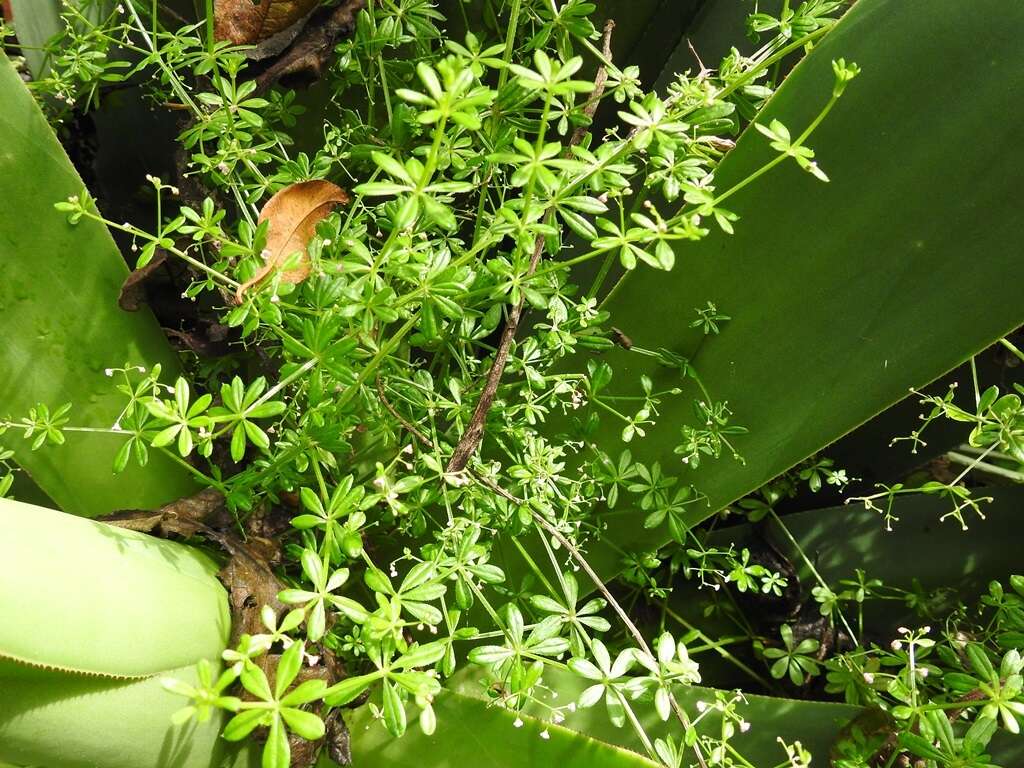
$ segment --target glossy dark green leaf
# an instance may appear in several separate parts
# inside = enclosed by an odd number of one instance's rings
[[[5,617],[0,629],[0,759],[26,765],[102,768],[221,768],[228,756],[219,737],[220,715],[202,724],[192,721],[173,725],[171,715],[189,701],[164,689],[160,678],[169,677],[196,685],[196,661],[206,658],[217,664],[230,632],[226,593],[216,578],[216,564],[191,547],[14,501],[0,499],[0,613]],[[256,750],[244,749],[240,762]]]
[[[721,738],[721,718],[714,710],[715,701],[733,701],[737,713],[747,725],[746,730],[737,726],[729,744],[755,766],[784,765],[785,754],[778,740],[783,739],[788,745],[798,741],[813,754],[813,765],[829,766],[829,756],[836,742],[845,737],[853,721],[868,712],[864,708],[841,703],[794,699],[745,694],[699,686],[679,690],[676,699],[692,719],[699,718],[701,709],[708,711],[697,723],[697,732]],[[640,739],[629,725],[620,728],[612,725],[604,705],[577,710],[566,719],[565,726],[575,731],[579,739],[596,738],[609,745],[616,745],[637,754],[644,750]],[[673,718],[664,723],[648,703],[634,708],[650,739],[669,736],[679,741],[684,728]],[[545,684],[558,693],[558,702],[575,700],[589,683],[564,671],[550,670],[545,675]],[[1017,765],[1024,756],[1024,740],[1001,731],[994,739],[989,750],[1001,765]],[[542,763],[520,763],[511,752],[489,763],[497,768],[537,765]],[[464,682],[465,691],[474,691],[472,684]],[[439,731],[445,724],[439,717]],[[859,726],[866,727],[864,720],[858,720]],[[457,762],[440,764],[456,766]],[[693,759],[683,765],[695,764]]]
[[[412,725],[401,739],[394,739],[379,722],[374,721],[368,707],[364,706],[355,712],[348,724],[352,734],[353,764],[365,768],[463,768],[467,766],[492,766],[496,768],[533,768],[539,766],[558,766],[562,768],[654,768],[655,763],[627,749],[527,716],[517,726],[515,715],[475,697],[453,692],[443,692],[433,703],[437,720],[436,730],[432,736],[425,736],[417,725]]]
[[[70,424],[104,428],[114,425],[125,403],[103,371],[128,364],[150,367],[159,363],[170,376],[178,370],[176,358],[150,312],[145,309],[130,314],[119,309],[116,298],[129,271],[104,225],[84,219],[73,226],[52,205],[82,192],[82,182],[27,89],[7,59],[0,56],[0,133],[3,137],[0,162],[4,204],[0,205],[0,262],[4,267],[0,285],[0,331],[4,340],[0,352],[0,416],[19,419],[40,401],[52,409],[71,402]],[[187,471],[151,450],[149,466],[142,470],[130,463],[122,474],[113,474],[114,459],[126,438],[112,433],[68,433],[65,445],[31,451],[29,443],[11,430],[2,440],[15,451],[15,459],[64,511],[92,517],[119,509],[153,507],[196,490]]]
[[[853,577],[855,568],[863,569],[869,577],[880,578],[887,584],[910,590],[915,579],[925,588],[954,587],[966,599],[983,590],[991,579],[1000,579],[1008,587],[1009,575],[1023,571],[1017,538],[1020,527],[1019,511],[1024,503],[1024,487],[981,489],[978,495],[993,497],[991,503],[980,504],[985,520],[964,513],[969,527],[965,532],[955,520],[939,520],[953,507],[949,501],[934,496],[912,495],[898,498],[893,505],[893,513],[898,519],[888,532],[878,512],[866,510],[859,503],[783,516],[782,520],[805,552],[813,554],[815,567],[827,582]],[[722,545],[728,542],[742,548],[755,535],[752,526],[744,525],[716,532],[711,539],[712,544]],[[810,578],[805,566],[779,531],[776,523],[769,521],[766,525],[776,547],[792,557],[795,566],[802,579]]]
[[[48,41],[64,29],[60,18],[61,0],[11,0],[10,5],[13,16],[12,23],[30,70],[37,79],[44,77],[48,71],[47,55],[42,49]],[[96,21],[96,7],[88,11],[92,21]]]
[[[1024,489],[1008,487],[988,490],[994,501],[984,507],[986,520],[973,520],[965,533],[955,521],[938,522],[950,506],[941,499],[925,495],[899,498],[893,508],[899,519],[888,532],[878,514],[854,504],[784,516],[784,522],[805,552],[813,554],[816,570],[830,583],[853,577],[855,568],[865,569],[868,578],[881,578],[886,584],[911,589],[916,579],[924,588],[954,587],[961,598],[969,601],[982,592],[991,578],[1007,584],[1009,575],[1021,570],[1018,549],[1019,510],[1024,502]],[[800,701],[777,697],[748,695],[738,711],[752,725],[749,732],[737,734],[736,746],[756,765],[771,765],[780,761],[775,735],[790,741],[798,739],[815,754],[815,763],[823,762],[842,729],[864,709],[834,702]],[[635,750],[643,748],[629,729],[614,729],[600,707],[579,711],[566,725]],[[869,625],[876,634],[912,618],[903,604],[886,600],[881,606],[869,603],[867,613]],[[1024,756],[1024,740],[1001,731],[989,750],[1000,765],[1017,765]],[[752,544],[759,535],[749,524],[716,531],[710,545],[740,547]],[[700,596],[684,584],[673,591],[672,602],[677,610],[699,622]],[[808,592],[813,582],[805,567],[773,522],[767,526],[774,545],[791,557]],[[716,690],[694,686],[678,698],[687,711],[695,717],[697,701],[713,702]],[[584,686],[581,682],[558,674],[546,677],[546,682],[555,686],[561,697],[577,696]],[[649,733],[661,735],[677,726],[660,722],[646,706],[637,709]]]
[[[733,438],[744,464],[725,456],[690,472],[673,453],[682,424],[694,424],[690,396],[664,399],[657,427],[629,445],[639,460],[660,460],[666,472],[679,473],[709,497],[707,506],[692,506],[694,523],[755,488],[951,368],[1024,321],[1019,285],[1024,281],[1024,230],[1018,224],[1017,188],[1024,169],[1024,154],[1008,150],[1024,143],[1023,103],[1011,95],[1024,87],[1024,65],[1015,31],[1024,23],[1024,5],[985,0],[967,6],[956,1],[860,0],[818,47],[796,67],[758,121],[782,120],[794,133],[809,124],[832,91],[834,58],[857,62],[863,71],[809,142],[832,183],[823,184],[788,162],[731,199],[729,207],[741,215],[733,236],[715,232],[699,243],[680,245],[671,275],[642,269],[629,276],[608,306],[615,324],[639,347],[668,349],[692,361],[714,399],[727,402],[748,433]],[[625,550],[654,549],[668,539],[667,527],[643,529],[638,511],[621,504],[607,519],[606,538]],[[757,131],[748,131],[720,167],[715,183],[721,190],[746,177],[775,154]],[[615,369],[616,388],[649,374],[657,391],[680,384],[678,375],[640,355],[618,349],[606,356]],[[717,335],[706,338],[689,324],[708,300],[732,318]],[[595,543],[588,556],[603,575],[619,569],[619,553]],[[621,425],[607,420],[595,441],[608,449],[616,444]]]

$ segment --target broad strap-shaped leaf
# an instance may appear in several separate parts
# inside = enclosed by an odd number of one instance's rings
[[[159,363],[171,378],[179,370],[176,358],[148,308],[132,314],[119,309],[116,298],[129,271],[104,225],[84,219],[74,226],[52,205],[82,192],[83,184],[34,100],[8,60],[0,54],[0,134],[4,139],[0,157],[0,266],[0,331],[4,340],[0,352],[0,417],[18,420],[40,401],[52,410],[71,402],[71,425],[106,428],[115,425],[125,403],[104,370],[129,364],[150,367]],[[31,451],[29,443],[12,431],[1,439],[15,451],[15,459],[62,510],[90,517],[120,509],[154,507],[196,490],[186,470],[152,450],[146,469],[131,465],[119,475],[113,475],[113,459],[126,438],[118,434],[68,433],[66,445]]]
[[[730,199],[728,207],[741,215],[734,236],[714,232],[703,241],[678,247],[676,268],[670,275],[640,270],[628,278],[609,305],[614,323],[640,348],[666,348],[691,360],[715,401],[726,401],[748,433],[733,440],[745,463],[724,456],[689,472],[673,452],[683,424],[695,424],[690,397],[664,398],[657,427],[630,445],[635,456],[692,481],[710,502],[693,508],[692,522],[699,521],[845,434],[916,387],[927,383],[1024,322],[1020,285],[1024,284],[1024,229],[1019,226],[1017,191],[1024,169],[1024,155],[1012,149],[1024,143],[1024,102],[1014,96],[1024,88],[1024,65],[1016,32],[1024,23],[1024,5],[1000,0],[909,2],[902,0],[861,0],[793,71],[758,120],[765,124],[779,119],[796,135],[808,125],[832,91],[834,58],[857,62],[863,70],[809,142],[832,182],[824,185],[789,162]],[[763,136],[751,129],[721,165],[714,184],[724,191],[775,156]],[[654,549],[667,540],[667,529],[644,530],[640,512],[622,504],[607,520],[606,538],[622,549]],[[640,355],[619,349],[609,354],[618,387],[648,373],[659,391],[679,384],[679,375]],[[732,318],[717,335],[706,338],[689,324],[708,300]],[[588,556],[602,574],[612,575],[620,565],[618,552],[595,541]],[[622,426],[607,420],[594,442],[611,449]]]
[[[737,712],[752,725],[747,731],[737,731],[730,741],[754,766],[781,764],[784,754],[776,739],[782,736],[788,743],[798,739],[815,754],[815,764],[827,765],[825,758],[837,733],[862,711],[859,707],[836,703],[801,701],[745,694],[744,700],[738,703]],[[608,745],[617,745],[638,754],[643,752],[642,742],[630,726],[615,727],[608,718],[606,708],[601,704],[569,713],[564,725],[582,738],[590,737]],[[550,703],[561,706],[576,699],[591,682],[568,672],[550,669],[545,672],[543,683],[558,694]],[[649,701],[635,705],[634,710],[650,737],[671,735],[678,743],[683,727],[674,718],[664,724]],[[736,694],[699,685],[679,690],[677,698],[683,708],[696,719],[698,703],[703,701],[712,709],[718,695],[731,700]],[[468,669],[456,675],[448,684],[463,697],[482,703],[482,689],[475,680],[476,670]],[[721,737],[721,718],[712,711],[701,720],[699,732]],[[491,763],[500,768],[513,768],[522,764],[513,757],[504,756]],[[530,765],[556,765],[556,763],[524,763]],[[444,723],[439,715],[438,732]],[[536,727],[535,720],[523,718]],[[535,712],[533,704],[527,712]]]
[[[60,0],[10,0],[9,7],[12,13],[12,23],[22,52],[34,78],[41,79],[47,75],[49,67],[46,54],[43,48],[48,41],[64,29],[60,16],[63,4]],[[108,0],[101,2],[88,3],[83,9],[84,15],[93,23],[97,23],[113,4]],[[75,0],[74,5],[83,5],[79,1]]]
[[[938,519],[950,506],[943,499],[923,495],[898,498],[893,508],[900,521],[888,532],[877,514],[855,505],[809,511],[782,518],[805,552],[813,555],[816,568],[829,583],[853,576],[855,567],[865,569],[869,577],[882,578],[886,584],[911,589],[917,579],[925,589],[954,586],[960,598],[969,602],[982,592],[990,579],[1002,579],[1020,571],[1017,532],[1024,488],[991,488],[992,503],[985,506],[986,520],[972,521],[966,533],[954,522],[939,523]],[[749,731],[736,733],[734,744],[754,765],[774,765],[781,762],[776,736],[790,742],[798,740],[814,754],[814,765],[827,765],[828,753],[846,725],[865,711],[860,707],[837,703],[745,694],[737,712],[751,725]],[[565,725],[597,738],[638,751],[643,747],[630,728],[614,728],[602,706],[576,711]],[[911,620],[898,602],[868,603],[869,626],[884,638],[884,627]],[[1001,731],[989,750],[998,765],[1019,765],[1024,758],[1024,739]],[[687,584],[675,586],[671,599],[674,609],[707,629],[707,619],[701,616],[701,596]],[[574,700],[589,682],[557,671],[546,672],[544,683],[558,692],[558,701]],[[679,703],[695,718],[698,702],[713,703],[717,695],[730,696],[729,692],[698,686],[681,690]],[[743,525],[716,531],[710,542],[714,546],[748,545],[755,534],[752,526]],[[677,722],[662,723],[650,705],[638,706],[636,711],[649,735],[677,734]],[[477,690],[464,672],[451,684],[467,694]],[[714,669],[720,666],[711,654],[703,654],[696,659]],[[720,720],[713,714],[702,727],[715,734]],[[781,537],[775,543],[789,554],[789,544]],[[794,566],[799,570],[805,568],[794,553]],[[806,580],[807,593],[814,581]]]
[[[171,715],[189,701],[164,689],[159,681],[166,676],[195,684],[195,662],[205,658],[218,663],[229,633],[227,599],[212,560],[190,547],[35,506],[2,499],[0,509],[0,669],[0,759],[26,765],[117,768],[136,768],[144,765],[165,768],[214,768],[223,765],[219,716],[204,724],[171,725]]]
[[[785,755],[777,740],[779,736],[789,743],[798,740],[815,756],[814,764],[828,765],[827,755],[836,735],[846,724],[860,713],[861,708],[839,703],[806,701],[754,695],[746,695],[737,705],[737,711],[750,725],[749,730],[736,732],[730,743],[756,766],[770,766],[782,763]],[[567,723],[590,735],[597,735],[611,742],[635,751],[642,751],[641,741],[630,727],[615,728],[609,720],[605,706],[600,705],[574,712]],[[636,713],[650,737],[672,735],[678,742],[683,727],[673,718],[663,723],[650,703],[635,706]],[[713,707],[718,695],[730,700],[737,694],[699,686],[682,689],[677,698],[681,706],[694,718],[698,715],[698,701]],[[560,671],[545,673],[545,682],[557,691],[559,701],[573,701],[589,682]],[[702,720],[699,732],[721,737],[721,718],[713,712]]]
[[[975,490],[977,495],[993,498],[980,506],[986,518],[966,517],[970,528],[965,532],[955,520],[939,520],[953,508],[949,499],[923,494],[896,497],[891,512],[898,519],[889,531],[878,513],[857,503],[785,515],[781,519],[824,580],[834,588],[841,579],[854,579],[856,568],[892,587],[913,591],[949,590],[949,610],[956,599],[973,605],[992,579],[1003,582],[1024,569],[1019,554],[1019,511],[1024,503],[1024,487],[995,487]],[[803,559],[773,519],[761,523],[730,526],[715,530],[706,541],[709,547],[749,548],[756,556],[769,544],[790,561],[799,578],[804,600],[812,600],[811,591],[818,583]],[[710,636],[732,632],[732,622],[719,614],[703,615],[707,595],[692,580],[675,583],[669,601],[675,612]],[[915,626],[922,621],[906,603],[900,600],[869,600],[864,606],[865,625],[872,633],[861,641],[894,636],[899,625]],[[704,681],[720,687],[746,686],[751,678],[730,663],[709,653],[699,656]],[[853,624],[855,614],[851,611],[845,617]]]
[[[423,768],[427,766],[491,766],[495,768],[532,768],[542,766],[557,766],[561,768],[654,768],[657,764],[634,752],[560,726],[549,724],[529,716],[523,716],[518,726],[514,714],[473,696],[447,691],[436,698],[433,705],[437,718],[437,727],[433,736],[425,736],[417,726],[412,726],[401,739],[394,739],[379,722],[375,722],[367,706],[357,709],[349,721],[353,748],[353,764],[362,768]]]
[[[976,496],[991,497],[991,502],[980,504],[985,520],[964,512],[969,527],[965,532],[955,520],[939,520],[953,508],[949,499],[923,494],[902,496],[894,499],[892,531],[887,530],[880,514],[856,503],[787,515],[780,518],[801,547],[813,559],[817,572],[828,582],[853,577],[856,567],[892,586],[911,590],[916,579],[924,589],[954,588],[966,602],[981,592],[993,578],[1005,580],[1011,574],[1024,572],[1019,543],[1020,511],[1024,505],[1024,488],[1020,487],[975,488]],[[768,520],[760,534],[750,523],[713,532],[708,545],[742,547],[755,541],[758,536],[770,535],[774,546],[790,557],[802,580],[813,578],[774,521]]]
[[[785,756],[778,738],[789,744],[798,741],[813,754],[813,765],[828,766],[830,753],[837,741],[847,737],[852,722],[867,711],[861,707],[839,703],[744,694],[736,703],[736,711],[749,726],[747,730],[737,729],[729,743],[755,766],[783,765]],[[576,712],[569,721],[583,733],[601,738],[632,750],[641,750],[643,745],[630,727],[617,728],[612,725],[603,706],[596,706]],[[1000,765],[1019,765],[1024,756],[1024,739],[1000,731],[988,750]],[[695,718],[701,701],[711,707],[719,696],[729,700],[739,697],[737,693],[698,686],[682,690],[676,699]],[[635,708],[644,728],[652,739],[671,735],[678,740],[682,727],[673,719],[662,723],[652,706]],[[570,700],[586,687],[578,679],[559,671],[545,675],[545,682],[558,692],[560,700]],[[698,731],[718,738],[721,733],[721,717],[712,709],[698,726]]]
[[[216,579],[216,567],[211,560],[191,547],[35,506],[9,500],[0,500],[0,616],[0,658],[40,667],[115,678],[136,678],[154,675],[207,658],[217,660],[226,643],[230,627],[225,590]]]
[[[216,714],[206,723],[187,722],[179,726],[173,725],[170,717],[188,701],[163,689],[159,676],[136,680],[115,680],[30,668],[0,659],[0,761],[9,761],[19,765],[70,768],[238,768],[253,768],[259,764],[259,750],[245,745],[237,749],[218,737],[224,719]],[[194,686],[198,682],[194,664],[167,672],[168,676]],[[69,643],[75,641],[75,630],[69,626],[66,636]]]

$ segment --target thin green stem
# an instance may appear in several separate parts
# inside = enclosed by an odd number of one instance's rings
[[[797,552],[804,563],[821,587],[829,589],[827,582],[822,577],[813,563],[807,556],[804,550],[774,510],[769,506],[769,514],[790,544]],[[857,636],[837,604],[835,611],[856,646],[858,643]]]
[[[1005,338],[1001,338],[998,342],[1015,355],[1019,359],[1024,363],[1024,353],[1012,343]]]
[[[953,451],[945,453],[947,459],[957,464],[969,467],[972,469],[984,472],[1020,483],[1024,482],[1024,473],[1016,471],[981,461],[976,457],[967,456]]]

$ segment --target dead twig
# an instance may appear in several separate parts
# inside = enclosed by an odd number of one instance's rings
[[[491,367],[489,371],[482,391],[469,424],[458,442],[446,467],[447,473],[457,473],[464,469],[478,448],[483,436],[487,416],[493,404],[510,352],[511,344],[515,337],[525,304],[525,296],[513,308],[508,317]],[[584,109],[585,116],[592,118],[602,97],[607,77],[606,67],[602,61],[596,73],[592,95]],[[526,275],[527,280],[534,275],[543,253],[544,236],[537,236]],[[609,19],[604,28],[603,54],[605,59],[610,61],[610,38],[615,25],[613,20]],[[581,126],[573,134],[569,143],[569,149],[581,142],[590,126]]]
[[[590,127],[590,122],[595,114],[604,91],[607,80],[607,66],[602,62],[597,71],[594,82],[594,89],[589,100],[584,107],[583,111],[589,123],[578,126],[575,130],[570,140],[570,147],[581,143]],[[608,19],[603,30],[602,55],[605,61],[610,63],[612,56],[610,45],[612,31],[614,30],[615,24],[614,20]]]

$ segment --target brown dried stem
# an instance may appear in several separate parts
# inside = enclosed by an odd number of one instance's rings
[[[524,296],[513,308],[506,322],[491,368],[469,424],[456,446],[446,468],[450,474],[463,471],[477,450],[482,439],[487,416],[493,404],[510,352],[511,345],[517,333],[525,302]],[[606,67],[603,61],[596,73],[592,95],[583,110],[588,119],[593,117],[603,93],[607,77]],[[534,274],[542,256],[545,238],[539,235],[536,239],[526,275],[527,280]],[[603,53],[605,61],[610,61],[610,39],[615,23],[610,18],[604,28]],[[580,143],[590,126],[581,126],[573,134],[569,143],[570,148]]]

